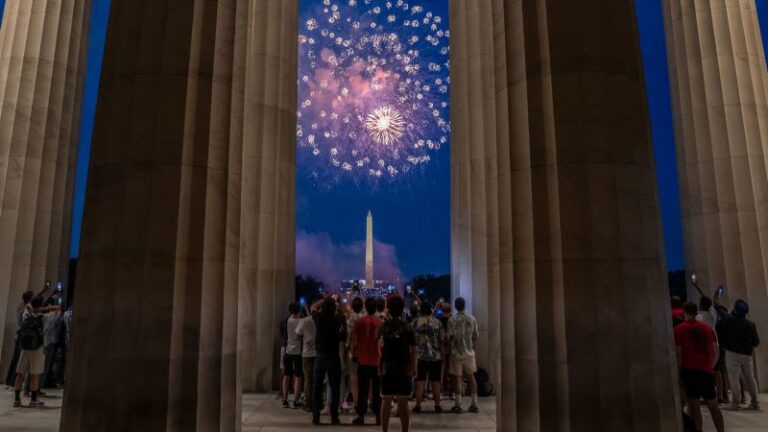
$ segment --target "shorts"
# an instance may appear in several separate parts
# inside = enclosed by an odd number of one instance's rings
[[[716,387],[713,373],[695,370],[685,369],[680,370],[680,377],[685,394],[688,399],[697,400],[703,400],[707,401],[716,399]]]
[[[352,360],[353,359],[348,359],[347,362],[347,368],[348,374],[351,378],[352,376],[357,377],[358,373],[358,363]]]
[[[413,393],[413,382],[411,376],[403,375],[386,375],[381,377],[380,384],[381,397],[411,397]]]
[[[285,376],[299,377],[303,377],[303,362],[301,354],[285,354],[284,359],[284,372]]]
[[[440,360],[434,361],[418,360],[418,374],[416,380],[418,382],[423,382],[428,380],[437,383],[439,383],[441,379],[442,365],[442,361]]]
[[[476,361],[474,355],[464,358],[457,358],[456,356],[452,356],[451,358],[449,370],[450,375],[459,376],[466,374],[474,374],[477,370]]]
[[[17,364],[16,373],[19,374],[40,375],[44,372],[45,357],[44,350],[42,347],[34,351],[22,350]]]

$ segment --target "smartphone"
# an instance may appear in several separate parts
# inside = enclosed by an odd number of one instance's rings
[[[725,287],[722,285],[718,287],[717,291],[717,295],[720,296],[724,293]]]
[[[406,289],[407,293],[411,293],[412,289],[410,285],[409,285],[405,287],[407,288]]]
[[[57,291],[59,291],[59,292],[63,291],[63,286],[62,282],[58,282],[56,286]]]
[[[302,306],[306,305],[306,298],[304,297],[300,297],[299,302],[300,305]]]
[[[694,282],[694,285],[697,281],[697,276],[695,272],[691,274],[691,279],[693,284]]]

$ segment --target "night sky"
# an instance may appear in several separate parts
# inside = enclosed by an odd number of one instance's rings
[[[369,208],[374,213],[377,250],[380,258],[389,261],[394,267],[383,272],[399,272],[404,278],[423,273],[445,273],[450,271],[449,228],[449,146],[443,146],[422,169],[400,176],[397,180],[368,183],[355,179],[335,178],[319,180],[308,175],[301,165],[297,168],[297,241],[306,243],[310,250],[316,249],[349,263],[354,263],[360,253],[359,248],[364,238],[365,216]],[[666,52],[663,28],[661,0],[644,0],[636,2],[656,154],[667,258],[669,269],[683,268],[683,258],[674,147],[674,137],[671,114]],[[71,253],[74,257],[78,254],[87,167],[109,5],[109,0],[94,0],[82,120],[81,139],[76,188],[75,211]],[[447,3],[440,0],[422,0],[420,4],[447,17]],[[757,0],[763,34],[768,30],[768,1]],[[6,1],[0,0],[0,8]]]

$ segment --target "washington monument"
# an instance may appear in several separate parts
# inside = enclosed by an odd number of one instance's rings
[[[365,279],[367,288],[372,288],[374,285],[373,258],[373,221],[372,214],[369,210],[367,217],[366,251],[365,266]]]

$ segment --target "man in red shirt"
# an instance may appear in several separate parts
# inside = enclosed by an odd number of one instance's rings
[[[716,334],[713,329],[704,323],[697,320],[698,306],[694,303],[688,302],[683,305],[685,321],[674,328],[674,336],[681,383],[697,430],[702,431],[702,419],[700,409],[701,399],[705,402],[708,407],[718,432],[724,431],[724,424],[722,415],[716,402],[716,390],[714,376],[714,368],[718,361],[719,353]]]
[[[364,418],[368,408],[368,400],[369,388],[372,393],[372,408],[376,418],[376,424],[380,425],[380,410],[381,400],[378,368],[380,360],[380,348],[377,338],[377,331],[382,322],[376,315],[377,309],[376,299],[369,298],[365,302],[366,315],[360,317],[355,321],[350,340],[350,349],[354,356],[353,360],[358,364],[357,372],[358,398],[356,407],[357,417],[353,420],[353,425],[364,425]]]

